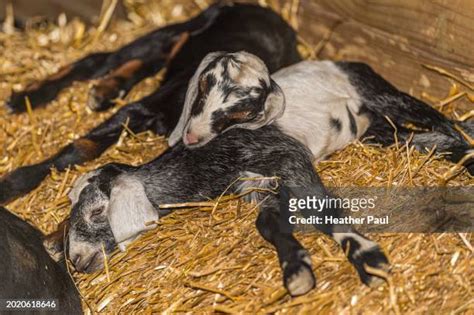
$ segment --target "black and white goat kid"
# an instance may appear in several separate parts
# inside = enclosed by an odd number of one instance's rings
[[[188,147],[198,147],[204,145],[219,134],[234,128],[255,129],[273,122],[285,133],[304,143],[311,151],[315,160],[319,160],[344,147],[354,140],[363,137],[373,137],[373,141],[386,145],[394,142],[394,126],[400,141],[408,141],[413,131],[407,126],[414,125],[423,131],[415,131],[412,142],[420,151],[437,145],[437,152],[448,152],[450,160],[457,162],[473,148],[455,128],[455,123],[424,103],[398,90],[371,69],[368,65],[353,62],[303,61],[278,71],[271,76],[264,62],[258,57],[246,52],[229,53],[223,52],[212,52],[204,58],[189,84],[184,107],[178,124],[169,138],[169,144],[174,146],[181,138]],[[474,135],[474,125],[460,122],[465,131]],[[474,160],[470,159],[465,164],[470,173],[474,175]]]
[[[202,200],[206,197],[217,198],[238,176],[277,176],[281,178],[281,184],[290,187],[306,187],[305,194],[321,198],[328,194],[313,167],[311,154],[303,144],[283,133],[276,126],[265,126],[256,130],[234,129],[212,140],[208,145],[192,149],[186,148],[181,142],[153,161],[138,167],[116,164],[106,165],[81,177],[76,183],[70,194],[72,205],[69,235],[69,257],[78,271],[91,272],[103,267],[102,243],[109,254],[117,245],[122,248],[144,231],[154,227],[145,223],[158,220],[160,216],[170,213],[159,208],[160,204]],[[282,270],[284,285],[292,296],[304,294],[315,286],[315,280],[311,267],[311,259],[307,252],[292,234],[292,228],[284,229],[281,224],[280,195],[270,193],[262,200],[256,224],[261,236],[276,248]],[[386,268],[389,263],[377,244],[358,233],[349,226],[323,224],[315,227],[333,237],[342,247],[364,283],[371,284],[378,278],[365,272],[364,264],[376,268]],[[340,216],[340,210],[329,208],[315,214],[322,216]],[[247,186],[245,183],[233,186],[231,191],[238,192]]]

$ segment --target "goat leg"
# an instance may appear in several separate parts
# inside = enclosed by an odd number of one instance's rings
[[[112,53],[96,53],[87,56],[84,58],[71,64],[62,67],[59,71],[42,81],[35,82],[26,87],[26,89],[20,92],[14,92],[6,103],[7,108],[12,112],[19,113],[26,111],[26,98],[28,98],[33,108],[45,105],[56,97],[61,90],[69,86],[75,81],[80,81],[92,79],[103,72],[107,70],[107,65],[105,62]]]
[[[161,28],[135,40],[116,51],[107,53],[97,53],[89,55],[71,64],[65,66],[56,73],[44,80],[30,84],[24,91],[13,93],[6,105],[11,112],[20,113],[26,111],[26,97],[30,101],[32,108],[43,106],[54,99],[61,90],[69,86],[75,81],[83,81],[106,76],[99,83],[96,91],[92,90],[89,105],[92,109],[102,110],[111,106],[110,100],[128,92],[132,86],[144,78],[153,75],[163,68],[179,51],[189,36],[198,35],[212,25],[227,3],[217,3],[208,8],[195,17],[185,22],[171,25]]]
[[[299,209],[300,213],[307,218],[310,216],[317,216],[322,217],[321,224],[314,224],[314,228],[331,237],[340,245],[347,256],[349,261],[355,268],[358,273],[360,278],[363,283],[369,286],[376,286],[382,282],[382,279],[368,271],[366,267],[376,269],[384,272],[388,271],[389,263],[387,258],[377,243],[367,238],[355,230],[351,225],[326,223],[325,217],[333,217],[333,219],[342,218],[342,210],[337,208],[326,207],[320,211],[316,211],[305,209]],[[322,185],[318,187],[308,187],[303,193],[293,190],[292,193],[300,198],[315,197],[322,199],[329,198],[333,198],[330,193],[326,192]],[[285,193],[284,188],[281,193]]]
[[[278,201],[273,195],[261,205],[259,214],[256,223],[257,228],[262,237],[274,246],[276,250],[282,270],[284,286],[292,296],[297,296],[305,294],[315,287],[316,281],[311,266],[311,258],[308,253],[292,234],[291,231],[286,231],[281,228],[281,221]]]

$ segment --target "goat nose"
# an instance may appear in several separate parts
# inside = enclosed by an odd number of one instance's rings
[[[194,134],[189,132],[187,133],[186,134],[185,140],[186,144],[195,144],[199,142],[199,138]]]

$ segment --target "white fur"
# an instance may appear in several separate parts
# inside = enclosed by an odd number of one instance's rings
[[[199,76],[202,71],[207,67],[210,62],[218,56],[223,54],[223,52],[212,52],[207,55],[201,62],[198,68],[193,76],[190,80],[185,98],[184,106],[179,120],[168,140],[169,146],[174,146],[182,138],[184,129],[191,112],[192,105],[197,97],[198,93]]]
[[[142,232],[156,227],[156,224],[146,225],[147,222],[156,222],[159,218],[158,212],[153,206],[147,198],[143,184],[135,177],[128,175],[121,175],[115,180],[111,191],[109,207],[107,213],[109,221],[115,240],[119,245],[120,250],[124,250],[126,245],[138,236]]]
[[[298,272],[291,276],[288,280],[287,287],[288,285],[288,290],[292,296],[299,296],[305,294],[311,290],[315,285],[313,276],[312,271],[304,266],[299,269]]]
[[[283,116],[276,121],[277,125],[285,132],[305,144],[312,152],[315,160],[319,160],[339,149],[343,148],[349,143],[363,134],[368,129],[369,121],[367,117],[357,115],[361,102],[358,94],[350,83],[347,75],[337,68],[332,61],[304,61],[283,69],[275,73],[272,78],[282,89],[286,99],[286,108]],[[355,119],[358,131],[355,138],[350,130],[350,122],[346,107],[352,112]],[[338,133],[330,124],[330,118],[339,119],[343,129]]]
[[[369,252],[375,248],[378,247],[377,243],[365,238],[362,236],[358,234],[349,232],[344,232],[342,233],[333,233],[333,237],[341,246],[343,241],[343,240],[347,238],[351,238],[358,242],[360,246],[358,250],[354,252],[354,257],[357,257],[364,252]]]

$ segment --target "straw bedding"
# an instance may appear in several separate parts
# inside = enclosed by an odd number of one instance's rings
[[[215,211],[208,207],[178,210],[173,214],[160,220],[159,226],[133,243],[125,253],[115,252],[108,261],[106,270],[90,275],[72,274],[83,297],[85,311],[110,313],[159,312],[294,313],[378,313],[474,313],[472,234],[400,234],[390,233],[370,235],[387,253],[392,263],[392,272],[385,285],[375,289],[368,288],[361,284],[355,272],[340,249],[327,237],[315,234],[297,234],[299,238],[312,255],[314,269],[318,280],[317,288],[304,296],[291,299],[282,287],[280,270],[274,250],[258,234],[254,226],[257,211],[254,206],[235,200],[218,205]],[[137,1],[126,1],[132,22],[115,22],[99,35],[94,28],[89,29],[78,20],[68,21],[61,19],[59,25],[28,29],[25,33],[0,34],[0,100],[6,100],[12,88],[24,88],[27,83],[55,72],[59,67],[90,52],[113,49],[162,24],[184,19],[206,5],[205,1],[180,1],[162,0],[152,5]],[[17,116],[7,115],[4,106],[0,106],[0,175],[20,166],[40,161],[111,115],[120,105],[144,96],[159,85],[160,74],[141,83],[116,108],[104,113],[92,113],[85,108],[89,83],[77,83],[62,93],[50,106]],[[437,156],[420,154],[406,146],[382,148],[355,142],[344,150],[333,155],[330,160],[315,165],[327,185],[336,186],[358,185],[383,187],[393,185],[420,186],[451,185],[473,185],[472,177]],[[115,161],[137,165],[152,159],[166,149],[165,138],[150,133],[134,134],[124,129],[120,141],[95,161],[61,172],[54,171],[35,191],[9,204],[8,208],[46,233],[52,232],[70,211],[67,193],[76,178],[81,174],[108,162]],[[291,19],[291,4],[279,8],[285,18]],[[308,46],[302,45],[301,50],[307,55]]]

